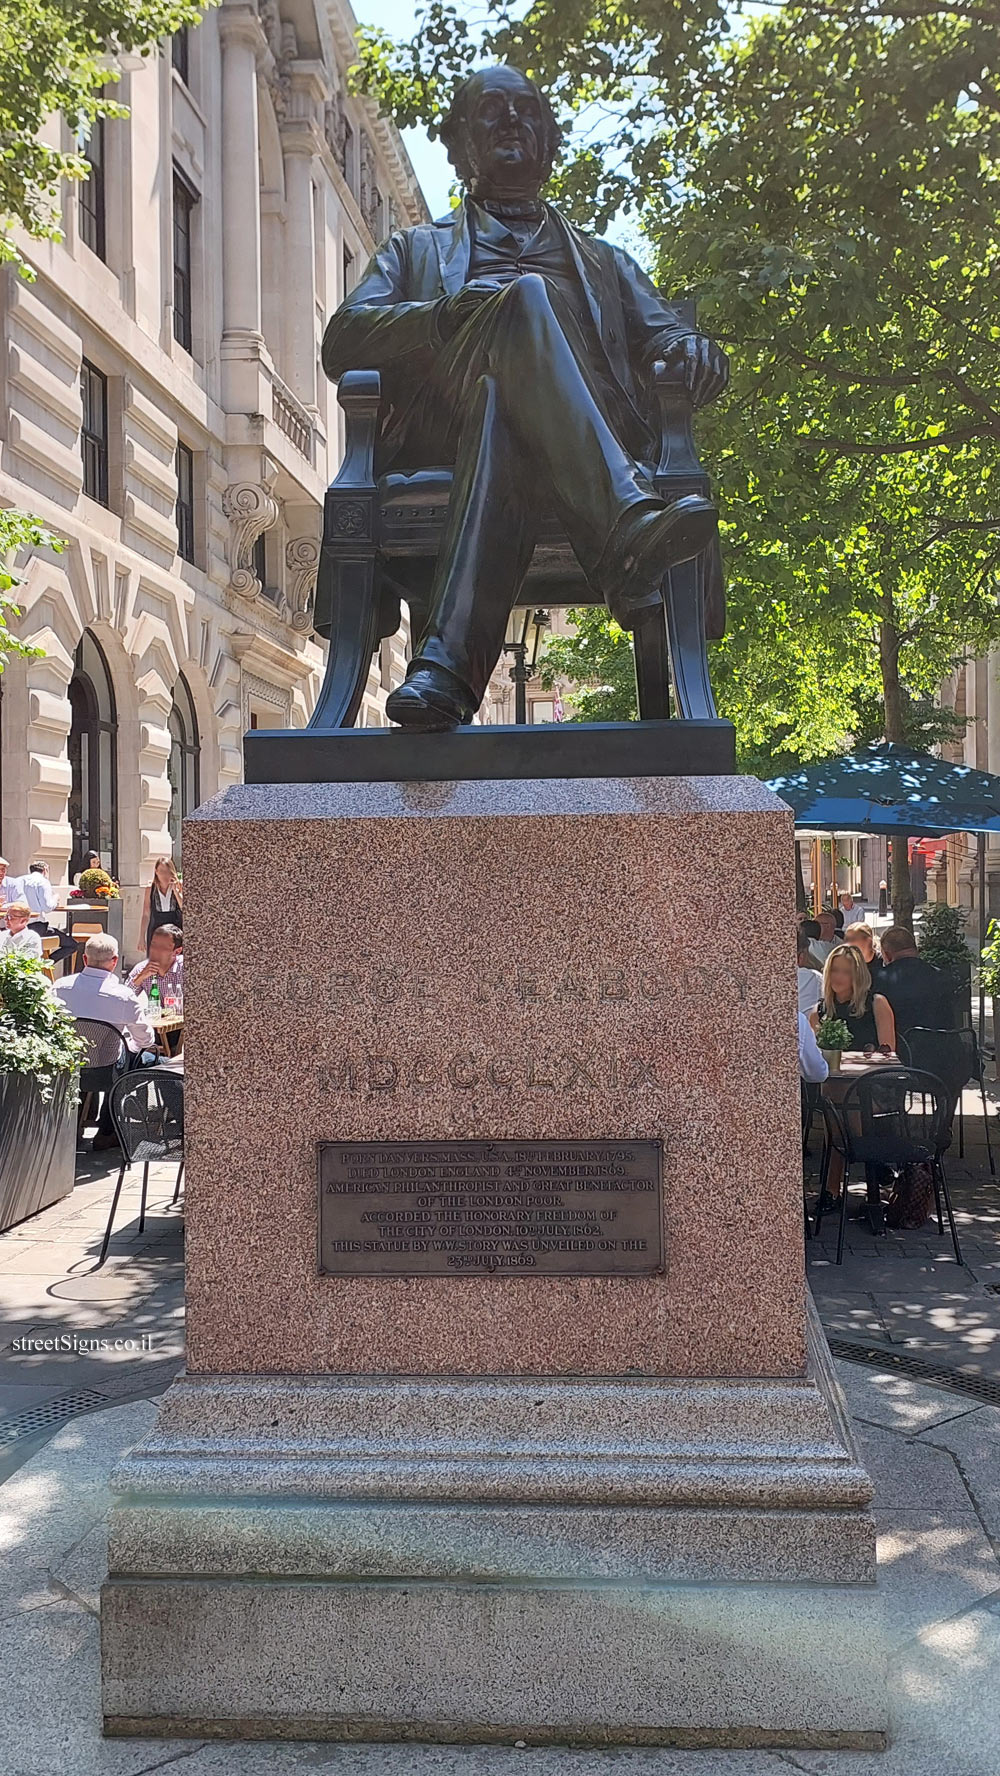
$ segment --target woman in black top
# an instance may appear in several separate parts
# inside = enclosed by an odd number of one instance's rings
[[[183,890],[181,881],[172,858],[160,856],[155,863],[152,881],[144,896],[140,943],[148,955],[149,941],[154,931],[161,925],[168,923],[183,927]]]
[[[892,1010],[886,998],[875,990],[867,965],[858,948],[850,944],[840,944],[832,950],[824,965],[822,998],[812,1015],[815,1029],[824,1017],[839,1018],[846,1024],[851,1034],[851,1049],[860,1050],[882,1047],[891,1052],[895,1047],[895,1028]]]

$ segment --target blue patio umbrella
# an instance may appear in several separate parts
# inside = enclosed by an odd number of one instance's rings
[[[925,836],[962,831],[1000,834],[1000,777],[948,762],[902,745],[880,743],[853,754],[822,760],[770,780],[768,786],[793,808],[798,827],[835,833],[879,833],[891,836]]]
[[[877,743],[857,753],[832,757],[770,780],[768,786],[793,808],[797,827],[834,834],[880,834],[892,837],[928,836],[963,831],[978,834],[979,946],[982,950],[986,936],[985,835],[1000,832],[1000,776],[958,765],[895,743]],[[983,1004],[980,999],[979,1039],[983,1038]]]

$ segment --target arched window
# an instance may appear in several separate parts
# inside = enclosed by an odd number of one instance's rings
[[[68,813],[73,835],[71,874],[81,869],[87,852],[94,851],[100,855],[103,867],[115,878],[118,874],[117,755],[117,714],[110,672],[104,655],[96,639],[86,630],[77,649],[69,692],[72,716],[69,744],[71,783]]]
[[[200,797],[200,745],[196,713],[189,686],[182,673],[176,681],[169,721],[171,748],[168,772],[171,791],[171,804],[168,824],[172,843],[172,855],[179,863],[181,856],[183,819],[197,807]]]

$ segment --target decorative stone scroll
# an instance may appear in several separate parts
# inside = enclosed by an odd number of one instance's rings
[[[223,511],[230,523],[231,531],[230,555],[230,589],[242,597],[255,598],[262,592],[261,583],[252,565],[253,549],[259,537],[276,523],[279,515],[278,503],[266,487],[253,482],[231,483],[223,493]]]
[[[286,547],[286,564],[289,574],[288,603],[292,627],[300,632],[307,632],[311,626],[320,551],[319,539],[309,536],[300,536],[290,540]]]
[[[342,93],[338,92],[325,104],[324,115],[324,132],[334,160],[346,179],[349,179],[347,160],[347,145],[349,137],[349,126]]]

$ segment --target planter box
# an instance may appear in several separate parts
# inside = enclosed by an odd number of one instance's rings
[[[0,1233],[72,1192],[74,1184],[77,1108],[71,1099],[69,1076],[57,1083],[51,1101],[43,1104],[36,1081],[28,1075],[0,1073]]]
[[[116,938],[121,949],[123,942],[123,899],[119,898],[110,900],[97,900],[71,899],[67,901],[67,927],[71,928],[73,921],[78,918],[87,923],[99,923],[103,930]]]

